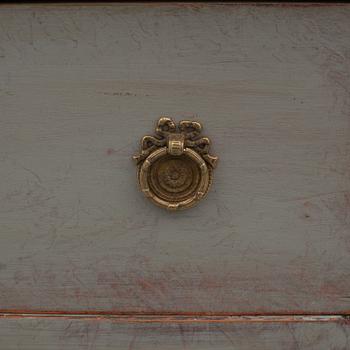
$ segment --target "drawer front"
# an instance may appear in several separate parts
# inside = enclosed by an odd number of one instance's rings
[[[350,171],[350,5],[309,5],[175,4],[120,4],[4,5],[0,7],[0,243],[0,312],[52,313],[233,315],[298,314],[347,314],[350,309]],[[138,152],[140,137],[153,134],[155,123],[162,114],[178,120],[199,120],[204,126],[203,134],[212,140],[212,152],[220,158],[210,193],[196,207],[180,212],[169,212],[150,203],[139,190],[132,156]]]
[[[243,321],[236,323],[219,322],[213,323],[194,322],[176,323],[168,322],[144,323],[132,322],[122,323],[111,320],[63,319],[46,318],[44,319],[23,318],[17,319],[0,320],[0,336],[6,350],[18,349],[25,350],[35,350],[40,349],[59,350],[63,349],[76,350],[86,349],[107,350],[123,349],[142,350],[176,350],[180,349],[197,350],[230,350],[234,349],[245,350],[257,349],[262,350],[280,349],[327,350],[347,350],[350,336],[349,327],[336,321],[326,322],[294,322],[290,323],[270,322],[249,322]]]

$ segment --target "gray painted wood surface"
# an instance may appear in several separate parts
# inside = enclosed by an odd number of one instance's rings
[[[0,309],[5,310],[37,310],[171,313],[347,313],[350,309],[350,94],[350,5],[316,6],[189,5],[42,5],[0,6]],[[185,212],[169,213],[153,206],[138,192],[135,166],[131,159],[142,136],[153,131],[154,122],[163,114],[173,117],[199,119],[213,142],[212,152],[221,158],[210,194],[199,206]],[[46,339],[59,338],[62,332],[72,332],[71,348],[87,336],[86,323],[13,321],[0,330],[4,336],[13,336],[20,329],[18,341],[26,348],[45,348]],[[327,326],[295,326],[302,342],[305,328],[321,340],[304,348],[328,349],[329,342],[345,342],[343,327],[334,324]],[[285,349],[296,347],[289,327],[268,325],[282,337],[272,341],[279,345],[287,337]],[[229,337],[240,337],[240,332],[215,330],[213,337],[222,343],[222,349],[232,347]],[[174,326],[177,333],[164,347],[147,337],[145,348],[172,348],[181,342],[180,328]],[[252,332],[271,350],[270,341],[253,328]],[[112,348],[117,335],[112,335],[99,348]],[[209,335],[205,329],[198,340],[203,350]],[[124,345],[134,336],[122,327],[120,333],[126,332]],[[102,323],[101,333],[116,325]],[[33,328],[33,336],[27,336],[26,327]],[[327,339],[322,327],[333,336]],[[191,327],[186,336],[191,338]]]
[[[349,349],[350,328],[344,324],[335,322],[327,323],[254,323],[250,324],[242,323],[235,324],[177,323],[135,323],[121,323],[110,321],[94,320],[34,319],[0,320],[0,338],[4,345],[1,349],[12,350],[16,349],[27,350],[59,350],[63,349],[76,350],[84,349],[95,350],[173,350],[177,349],[196,350],[250,350],[254,349],[263,350],[345,350]]]

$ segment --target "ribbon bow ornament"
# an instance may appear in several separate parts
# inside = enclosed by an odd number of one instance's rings
[[[172,119],[167,117],[162,117],[158,120],[155,132],[155,136],[144,136],[141,141],[141,153],[133,157],[137,164],[139,164],[145,160],[153,151],[161,147],[167,147],[168,136],[175,133],[184,134],[184,146],[194,150],[213,168],[215,168],[217,163],[218,158],[209,154],[210,140],[206,137],[200,137],[202,127],[200,123],[195,121],[189,121],[185,120],[179,122],[178,128]]]

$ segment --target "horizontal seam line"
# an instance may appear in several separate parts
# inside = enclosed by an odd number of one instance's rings
[[[192,315],[170,314],[166,315],[156,314],[136,314],[132,313],[126,314],[121,314],[75,313],[33,312],[0,312],[0,319],[33,319],[37,318],[58,319],[83,320],[90,320],[109,321],[123,323],[259,323],[268,322],[272,323],[321,322],[350,322],[350,316],[341,314],[315,315],[310,315],[306,314],[302,315],[270,315],[266,314],[256,315],[206,315]]]

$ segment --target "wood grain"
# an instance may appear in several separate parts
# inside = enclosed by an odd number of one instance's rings
[[[350,94],[350,6],[270,6],[203,4],[184,4],[38,5],[2,5],[0,9],[0,310],[83,312],[261,314],[346,314],[350,312]],[[187,212],[169,213],[151,205],[137,189],[135,166],[130,158],[137,150],[140,137],[153,131],[154,123],[160,115],[201,120],[213,144],[213,151],[221,160],[215,174],[213,188],[204,202]],[[27,349],[45,348],[46,340],[59,339],[72,349],[82,347],[79,342],[96,343],[89,348],[110,349],[116,341],[133,350],[141,346],[137,337],[143,328],[114,328],[113,323],[60,322],[19,320],[0,329],[5,338],[20,334],[13,341]],[[263,336],[259,327],[251,328],[250,347],[296,349],[298,341],[311,349],[344,348],[347,338],[341,325],[267,326],[267,332],[280,334],[275,338]],[[192,328],[187,326],[184,338],[191,348],[210,348],[210,338],[222,343],[222,349],[231,347],[243,337],[244,328],[212,329],[212,336],[203,325],[199,337],[192,340]],[[161,340],[145,336],[143,349],[171,348],[182,341],[179,326],[154,327]],[[108,340],[99,340],[97,326],[102,333],[111,330]]]

